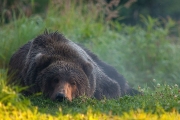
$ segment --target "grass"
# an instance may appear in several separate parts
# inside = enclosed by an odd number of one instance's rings
[[[1,119],[29,119],[33,120],[38,119],[90,119],[94,120],[99,119],[118,119],[122,120],[127,119],[152,119],[156,120],[163,119],[176,119],[180,118],[179,111],[180,113],[180,89],[177,84],[173,86],[166,85],[162,85],[154,83],[154,89],[148,87],[142,88],[138,89],[143,92],[143,95],[135,96],[125,96],[118,99],[110,100],[105,99],[100,101],[92,98],[87,98],[83,96],[79,98],[75,99],[71,102],[66,101],[60,102],[52,101],[49,99],[44,97],[40,94],[35,95],[27,97],[23,97],[18,91],[17,89],[13,90],[4,84],[5,83],[4,74],[6,72],[1,72],[0,95],[0,110],[1,114],[0,115]]]
[[[32,120],[41,119],[47,120],[51,119],[56,120],[57,118],[57,120],[61,119],[65,120],[74,119],[83,119],[81,120],[88,119],[92,120],[107,119],[115,119],[119,120],[140,119],[152,120],[167,119],[178,119],[180,118],[179,114],[175,111],[171,112],[172,113],[167,113],[165,112],[160,115],[158,115],[150,113],[146,113],[140,110],[135,112],[133,111],[132,111],[128,113],[124,113],[123,116],[120,117],[115,115],[115,116],[103,114],[98,112],[94,113],[90,110],[92,109],[88,109],[88,111],[86,114],[86,115],[78,113],[79,114],[73,115],[69,114],[63,115],[60,110],[60,112],[58,116],[52,116],[48,114],[43,114],[38,112],[37,109],[34,109],[34,111],[26,110],[28,111],[23,111],[19,110],[14,107],[10,105],[7,107],[0,104],[0,111],[3,111],[0,116],[2,120],[3,119],[7,119],[5,120],[14,119],[25,119],[25,118],[28,120],[28,119]],[[10,112],[8,111],[11,110]]]
[[[64,114],[73,113],[71,114],[76,114],[80,113],[85,114],[89,108],[92,112],[97,113],[95,112],[100,112],[108,115],[110,112],[112,115],[116,115],[121,116],[124,112],[128,112],[133,110],[136,111],[140,109],[146,112],[159,113],[157,112],[162,113],[165,111],[169,111],[169,112],[175,109],[180,112],[180,99],[179,94],[180,96],[179,87],[177,86],[172,86],[164,85],[162,86],[157,86],[155,90],[153,91],[149,89],[145,91],[143,95],[137,96],[125,96],[121,98],[113,100],[103,100],[99,101],[95,99],[83,97],[76,99],[72,102],[69,102],[65,101],[61,103],[57,102],[53,102],[50,100],[46,99],[41,96],[34,97],[30,98],[31,101],[33,105],[38,106],[39,110],[44,113],[51,113],[48,111],[51,111],[53,115],[58,112],[60,107],[63,111],[61,112]],[[52,110],[53,107],[53,112]]]
[[[114,22],[105,22],[102,15],[98,13],[98,10],[95,5],[91,5],[87,6],[82,3],[78,4],[71,2],[70,6],[54,5],[49,5],[45,19],[39,15],[35,15],[28,18],[24,16],[17,18],[9,24],[3,24],[0,28],[0,110],[0,118],[3,119],[79,119],[153,119],[178,119],[180,110],[180,88],[177,86],[180,85],[179,78],[180,66],[179,61],[180,57],[179,48],[179,37],[172,38],[170,37],[171,29],[177,24],[172,20],[170,19],[164,23],[164,27],[160,26],[160,22],[156,19],[149,17],[142,17],[143,22],[143,26],[138,25],[134,26],[129,26]],[[99,56],[102,60],[107,62],[114,66],[129,82],[131,86],[143,92],[143,95],[137,96],[127,96],[114,100],[106,100],[106,99],[99,101],[92,98],[87,98],[83,96],[70,102],[65,101],[61,103],[44,98],[41,94],[39,94],[27,97],[22,96],[19,92],[22,89],[16,86],[12,88],[6,86],[6,73],[9,59],[14,52],[22,45],[28,41],[43,33],[46,28],[51,31],[55,31],[57,30],[62,33],[68,38],[75,42],[81,43]]]

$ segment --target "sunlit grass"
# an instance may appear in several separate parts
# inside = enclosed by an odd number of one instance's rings
[[[97,120],[104,119],[102,120],[108,119],[121,120],[132,119],[136,119],[157,120],[165,120],[163,119],[170,120],[176,120],[180,119],[180,115],[177,111],[173,110],[170,112],[163,112],[160,114],[149,113],[145,112],[142,110],[132,111],[128,112],[124,112],[121,116],[113,115],[112,116],[110,112],[108,115],[100,112],[93,113],[91,110],[92,109],[88,109],[87,113],[84,114],[80,113],[73,115],[70,113],[66,114],[62,114],[61,110],[60,108],[59,112],[57,116],[55,116],[48,114],[40,113],[36,107],[35,106],[33,110],[28,109],[24,111],[19,109],[18,109],[10,104],[6,106],[1,103],[0,104],[0,110],[1,114],[0,115],[1,119],[8,120],[14,119],[15,120],[37,120],[41,119],[46,120],[58,120],[62,119],[65,120],[74,119],[85,120],[83,119],[92,120]]]

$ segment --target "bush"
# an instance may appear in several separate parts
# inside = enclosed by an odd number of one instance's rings
[[[111,36],[111,42],[106,42],[107,44],[106,46],[98,45],[98,49],[104,48],[101,50],[105,52],[103,59],[108,60],[108,62],[114,65],[114,67],[118,68],[121,73],[132,83],[135,85],[148,84],[148,86],[152,86],[152,80],[155,79],[160,83],[164,83],[173,84],[177,83],[180,84],[179,80],[180,76],[179,77],[180,66],[177,59],[180,59],[179,48],[179,44],[175,44],[169,36],[170,30],[175,24],[171,19],[165,23],[165,27],[161,26],[158,19],[154,19],[148,16],[149,17],[141,17],[144,24],[144,27],[136,25],[137,26],[126,26],[121,24],[115,23],[112,25],[117,30],[112,33],[117,35],[115,36],[117,37]],[[112,57],[106,55],[114,55]],[[106,37],[108,36],[106,33]]]

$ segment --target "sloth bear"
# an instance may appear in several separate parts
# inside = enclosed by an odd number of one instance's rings
[[[33,93],[42,92],[46,96],[53,100],[61,101],[65,99],[71,101],[79,96],[84,95],[88,97],[94,97],[99,100],[104,98],[104,97],[108,99],[112,98],[116,98],[120,97],[124,95],[133,95],[139,93],[137,90],[130,88],[123,76],[118,73],[113,67],[100,60],[96,55],[87,49],[82,46],[75,43],[67,39],[61,34],[57,32],[49,33],[45,30],[44,34],[38,36],[21,47],[18,51],[14,53],[10,60],[8,73],[9,79],[9,84],[17,84],[28,88],[23,92],[28,95]]]

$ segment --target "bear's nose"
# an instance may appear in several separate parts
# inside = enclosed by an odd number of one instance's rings
[[[65,95],[61,93],[57,93],[56,96],[56,101],[57,99],[60,103],[61,102],[66,99]]]

